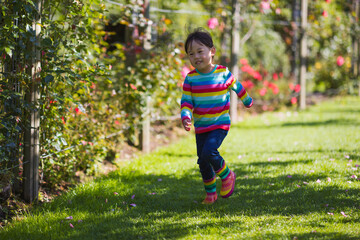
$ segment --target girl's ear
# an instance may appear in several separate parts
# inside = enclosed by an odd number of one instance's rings
[[[215,47],[212,47],[210,51],[212,56],[214,56],[216,52],[216,51]]]

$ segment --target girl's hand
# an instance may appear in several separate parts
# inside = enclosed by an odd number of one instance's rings
[[[188,131],[190,131],[191,127],[192,123],[191,125],[191,120],[189,119],[184,119],[182,122],[183,125],[185,130]]]

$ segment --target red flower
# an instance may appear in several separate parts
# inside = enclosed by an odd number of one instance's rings
[[[115,124],[118,125],[120,124],[120,122],[116,120],[115,119]]]
[[[279,78],[277,73],[273,73],[273,75],[272,76],[275,81],[279,80],[277,79]]]
[[[252,81],[248,80],[244,81],[243,80],[242,84],[245,89],[249,90],[253,88],[254,87],[254,83]]]
[[[328,12],[324,10],[322,13],[322,16],[326,18],[327,16],[328,18]]]
[[[300,92],[301,86],[298,84],[297,84],[294,89],[295,92]]]
[[[76,106],[75,111],[77,114],[81,114],[81,112]]]
[[[297,102],[297,98],[296,97],[292,97],[291,100],[291,102],[294,106]]]
[[[66,123],[64,119],[64,117],[61,117],[63,124],[65,124]]]
[[[251,75],[255,74],[254,73],[254,71],[251,66],[247,65],[245,65],[241,67],[241,71],[246,72]]]
[[[338,66],[342,66],[343,65],[345,61],[343,57],[342,56],[338,56],[337,59],[337,64]]]
[[[254,72],[253,75],[254,79],[256,79],[260,81],[262,80],[262,75],[258,72]]]
[[[330,0],[324,0],[327,2],[325,3],[330,3],[332,1]]]

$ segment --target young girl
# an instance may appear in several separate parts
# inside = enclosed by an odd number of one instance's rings
[[[205,204],[212,204],[217,200],[216,185],[216,174],[220,177],[222,181],[220,195],[224,198],[230,197],[233,193],[236,176],[234,172],[229,169],[224,160],[219,153],[218,149],[226,136],[230,127],[230,117],[229,113],[230,103],[230,89],[234,90],[243,103],[248,108],[252,106],[253,101],[244,88],[226,67],[214,64],[213,59],[216,51],[210,34],[202,29],[197,29],[188,35],[185,44],[185,51],[190,59],[190,63],[195,69],[187,74],[183,86],[183,94],[181,100],[181,115],[182,123],[186,131],[191,130],[191,120],[194,120],[196,139],[198,163],[204,184],[206,193],[206,197],[202,203]]]

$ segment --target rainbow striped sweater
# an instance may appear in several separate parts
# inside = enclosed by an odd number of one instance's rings
[[[216,65],[213,71],[205,74],[197,71],[196,69],[188,73],[183,84],[183,94],[181,100],[181,119],[194,119],[195,134],[198,134],[211,131],[217,129],[229,130],[231,121],[229,113],[230,105],[230,89],[234,90],[239,98],[241,99],[245,107],[250,108],[253,103],[253,99],[249,96],[244,88],[239,81],[237,81],[228,68],[220,65]]]

